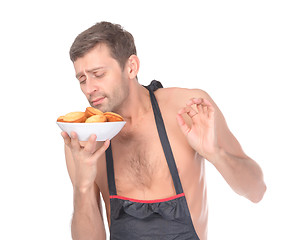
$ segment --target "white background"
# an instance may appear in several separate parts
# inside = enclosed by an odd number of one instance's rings
[[[259,204],[254,204],[234,193],[213,166],[207,163],[207,173],[209,204],[209,239],[237,240],[242,239],[291,239],[290,227],[291,203],[290,190],[290,148],[291,118],[290,114],[291,44],[291,13],[290,1],[277,0],[213,1],[178,1],[55,1],[2,1],[0,5],[1,38],[0,43],[1,118],[0,207],[0,239],[50,239],[70,239],[70,224],[72,213],[72,189],[66,168],[60,131],[55,123],[57,116],[67,112],[80,110],[88,106],[87,101],[80,91],[68,53],[74,38],[82,31],[99,21],[104,20],[120,24],[134,35],[141,64],[139,80],[142,84],[147,84],[153,79],[160,80],[165,87],[177,86],[191,88],[200,88],[208,92],[223,112],[230,128],[247,154],[258,162],[263,169],[268,189],[263,200]]]

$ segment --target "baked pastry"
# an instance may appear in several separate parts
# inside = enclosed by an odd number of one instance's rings
[[[100,114],[94,115],[88,118],[87,119],[85,122],[86,123],[91,123],[102,122],[106,122],[107,120],[106,116],[102,113],[103,114]]]
[[[63,122],[77,123],[81,123],[85,122],[86,118],[87,119],[84,112],[73,112],[66,114],[63,118]]]
[[[60,116],[59,118],[58,116],[57,122],[64,122],[64,119],[63,121],[64,116]]]
[[[84,122],[88,123],[101,122],[109,122],[124,121],[124,119],[118,114],[112,112],[108,112],[104,113],[101,111],[95,108],[91,107],[87,107],[85,112],[71,112],[63,116],[58,117],[57,122],[79,123],[84,123]]]
[[[95,108],[91,107],[87,107],[85,113],[86,117],[88,118],[94,115],[100,114],[103,115],[103,112]]]
[[[124,121],[124,119],[119,115],[115,113],[111,112],[105,112],[104,114],[106,117],[108,122]]]

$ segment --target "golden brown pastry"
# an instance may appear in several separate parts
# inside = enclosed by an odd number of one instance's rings
[[[95,108],[91,107],[87,107],[85,113],[86,117],[88,118],[94,115],[100,114],[103,115],[103,112]]]
[[[63,118],[63,122],[77,123],[81,123],[85,122],[86,118],[87,119],[84,112],[73,112],[66,114]]]
[[[64,116],[60,116],[59,118],[58,116],[57,122],[64,122],[64,119],[63,121]]]
[[[85,112],[71,112],[63,116],[58,117],[57,122],[79,123],[84,123],[84,122],[88,123],[99,122],[104,122],[108,121],[109,122],[124,121],[124,120],[120,115],[113,112],[108,112],[104,113],[101,111],[95,108],[91,107],[87,107]]]
[[[104,114],[106,117],[108,122],[124,121],[124,119],[119,115],[115,113],[111,112],[105,112]]]
[[[88,118],[85,122],[86,123],[91,123],[102,122],[106,122],[107,120],[106,116],[103,114],[96,114],[98,115],[94,115]]]

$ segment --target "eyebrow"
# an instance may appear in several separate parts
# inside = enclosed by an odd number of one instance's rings
[[[106,67],[100,66],[102,67],[98,67],[87,70],[84,71],[90,73],[91,73],[98,70],[105,68]],[[76,74],[76,78],[79,79],[79,78],[83,73],[84,72],[80,72]]]

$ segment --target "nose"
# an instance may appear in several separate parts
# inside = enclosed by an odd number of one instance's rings
[[[87,76],[86,83],[86,92],[89,96],[90,95],[95,92],[98,91],[99,91],[99,89],[97,81],[93,78],[89,76]]]

